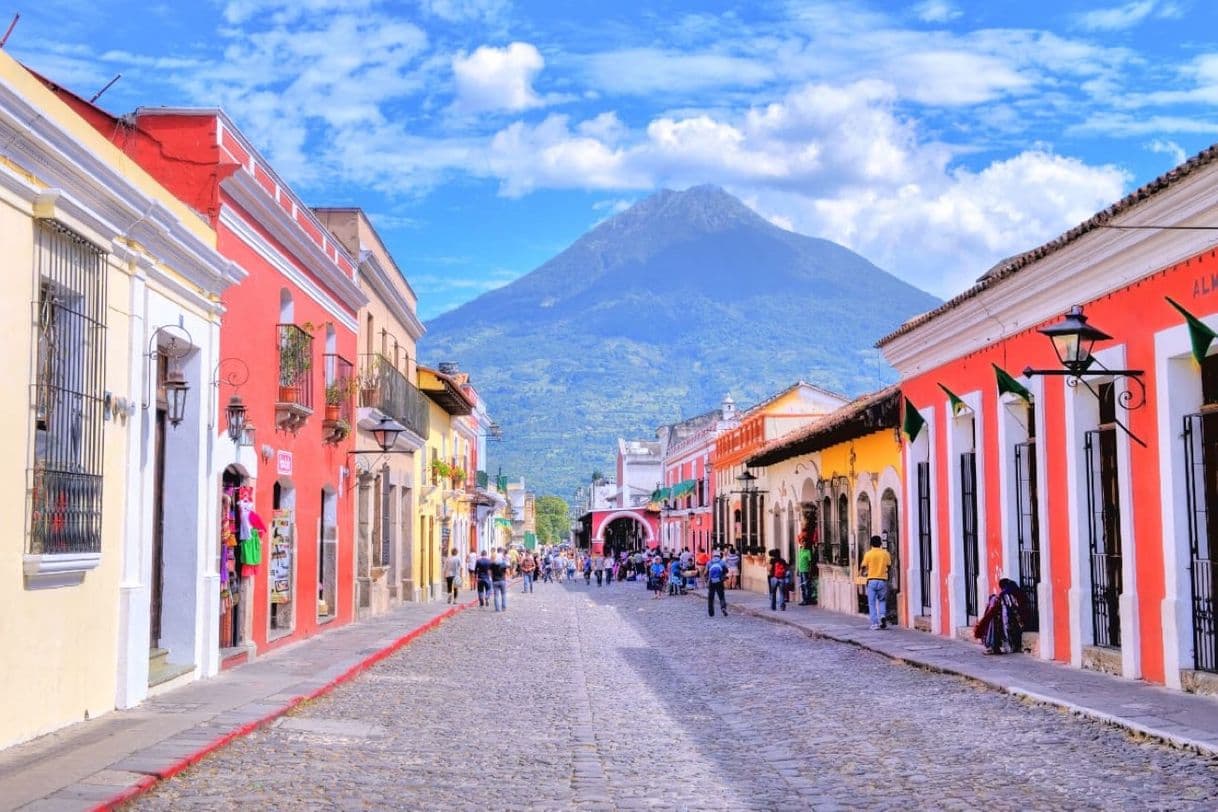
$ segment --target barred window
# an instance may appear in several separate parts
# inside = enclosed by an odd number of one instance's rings
[[[102,476],[102,432],[104,393],[106,278],[104,253],[72,231],[53,221],[39,221],[36,236],[37,299],[34,304],[35,362],[33,385],[34,437],[30,485],[31,504],[29,552],[33,554],[100,553]]]

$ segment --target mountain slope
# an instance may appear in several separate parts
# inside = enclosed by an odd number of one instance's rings
[[[875,339],[939,301],[887,273],[841,245],[779,229],[716,186],[698,186],[683,192],[661,191],[592,229],[561,253],[522,278],[431,320],[419,354],[430,362],[457,361],[470,375],[505,433],[502,445],[491,449],[491,463],[541,491],[568,495],[594,469],[609,470],[616,436],[652,437],[656,426],[713,408],[728,391],[746,405],[801,379],[851,395],[890,382],[892,373],[871,348]]]

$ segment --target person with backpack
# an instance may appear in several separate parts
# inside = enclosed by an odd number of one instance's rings
[[[776,611],[781,605],[781,610],[786,611],[788,576],[789,566],[778,549],[772,549],[769,553],[770,561],[768,570],[769,578],[769,591],[772,611]]]
[[[710,617],[715,617],[715,599],[717,594],[723,617],[728,615],[725,596],[725,583],[727,575],[727,568],[721,558],[720,553],[715,552],[706,568],[708,611]]]

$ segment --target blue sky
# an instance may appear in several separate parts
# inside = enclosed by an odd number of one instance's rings
[[[118,72],[124,77],[98,102],[113,112],[158,105],[221,105],[308,203],[360,206],[370,214],[420,297],[420,314],[426,319],[535,268],[603,218],[658,189],[720,183],[778,225],[845,244],[897,275],[942,297],[957,292],[996,261],[1054,236],[1218,139],[1218,4],[1210,0],[1072,0],[868,2],[525,2],[521,0],[244,0],[136,5],[105,0],[44,0],[25,11],[7,47],[20,59],[88,98]]]

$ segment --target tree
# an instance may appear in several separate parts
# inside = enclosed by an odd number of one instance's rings
[[[535,507],[536,525],[539,538],[543,544],[550,545],[558,543],[565,539],[568,533],[570,525],[569,510],[567,502],[559,496],[543,496],[537,499]]]

